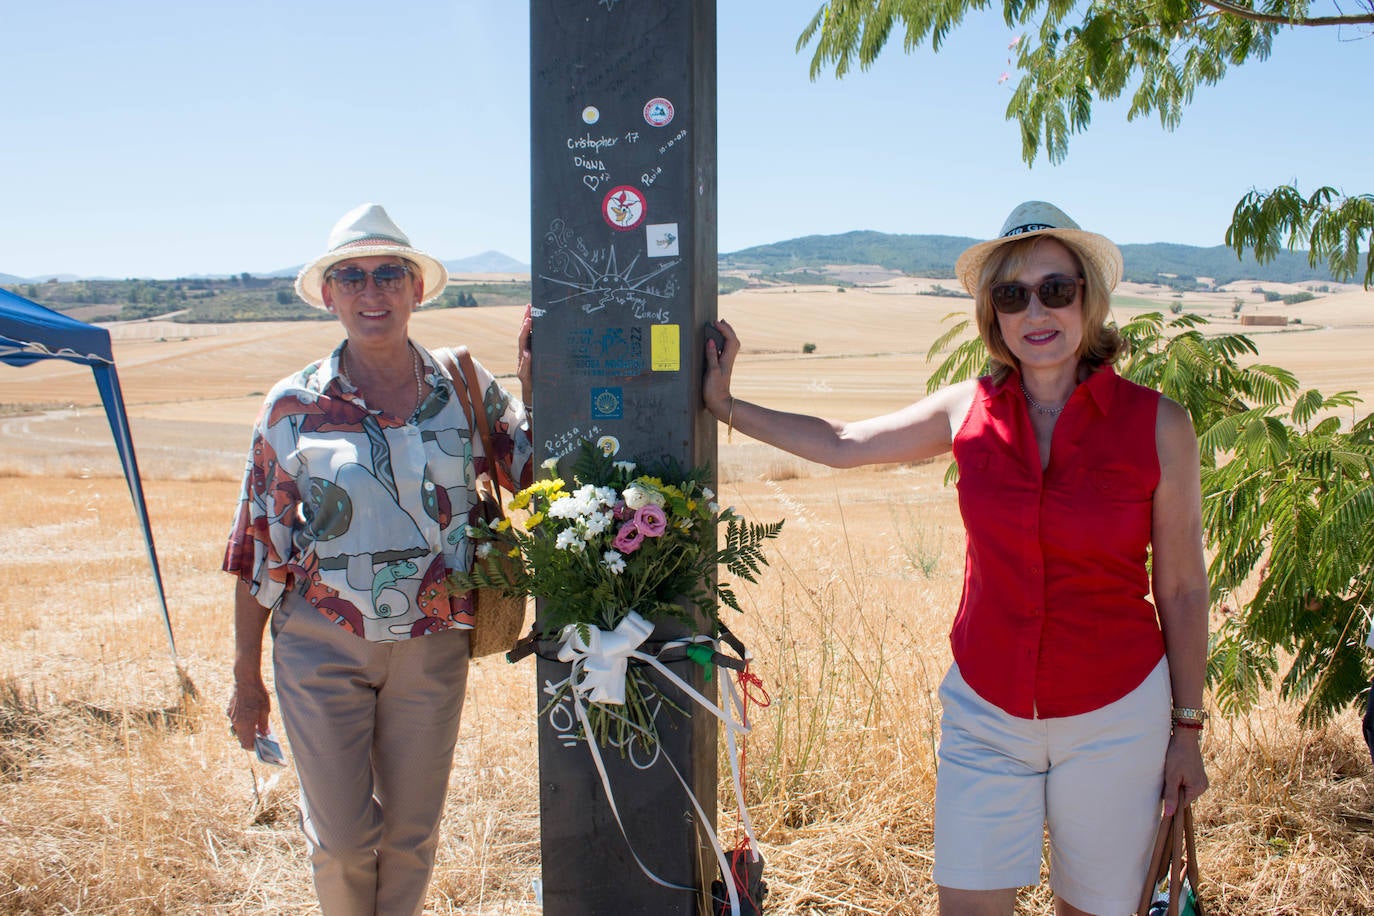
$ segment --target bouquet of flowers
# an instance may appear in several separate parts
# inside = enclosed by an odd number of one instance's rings
[[[516,494],[508,507],[527,516],[469,529],[478,545],[471,573],[450,576],[453,588],[496,588],[510,595],[533,595],[543,599],[540,637],[585,647],[637,627],[642,629],[663,616],[678,619],[692,633],[714,638],[719,632],[718,602],[741,611],[735,593],[715,576],[719,568],[752,583],[766,563],[761,542],[778,537],[783,523],[748,523],[729,508],[722,509],[703,482],[709,476],[705,468],[682,474],[670,465],[641,469],[635,462],[618,460],[585,442],[568,479],[557,477],[556,461],[544,463],[548,476]],[[655,691],[638,665],[625,667],[623,698],[618,690],[586,692],[591,722],[599,743],[625,747],[628,739],[651,744],[657,737],[647,700]],[[580,686],[571,677],[550,705]],[[515,564],[499,564],[498,553],[520,560]]]

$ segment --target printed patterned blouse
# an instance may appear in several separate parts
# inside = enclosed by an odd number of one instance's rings
[[[454,627],[470,629],[474,621],[471,594],[450,595],[445,582],[448,571],[469,569],[473,548],[464,531],[476,506],[475,481],[491,467],[479,436],[469,434],[468,421],[448,374],[417,344],[432,391],[408,421],[367,408],[356,390],[338,374],[344,343],[330,356],[277,383],[269,393],[255,427],[236,519],[229,537],[223,568],[238,575],[264,607],[275,608],[286,590],[295,589],[331,621],[372,642],[402,640]],[[529,425],[521,400],[510,396],[481,364],[475,364],[489,422],[497,472],[504,484],[528,485],[532,477]]]

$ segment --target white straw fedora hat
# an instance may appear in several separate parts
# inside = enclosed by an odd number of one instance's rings
[[[391,219],[382,206],[368,202],[348,212],[334,226],[329,236],[328,252],[303,268],[296,279],[295,288],[298,295],[313,307],[325,308],[322,291],[325,275],[336,263],[353,258],[393,255],[409,260],[419,267],[423,281],[423,304],[436,298],[443,292],[448,280],[447,270],[441,262],[429,255],[414,248],[405,234]]]
[[[1059,208],[1045,201],[1028,201],[1018,205],[1007,218],[997,238],[971,246],[960,255],[955,266],[956,275],[969,293],[976,296],[979,277],[988,257],[999,247],[1020,238],[1046,236],[1059,239],[1071,246],[1079,256],[1090,260],[1106,283],[1108,292],[1115,288],[1122,276],[1123,262],[1120,250],[1113,242],[1101,235],[1085,231]]]

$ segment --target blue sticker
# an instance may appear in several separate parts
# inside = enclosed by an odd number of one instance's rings
[[[591,420],[598,420],[623,419],[623,399],[622,388],[618,387],[591,388],[590,394],[591,400]]]

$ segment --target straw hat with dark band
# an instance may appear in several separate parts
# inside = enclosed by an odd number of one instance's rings
[[[414,248],[408,238],[390,218],[382,206],[370,203],[361,205],[343,216],[332,229],[328,241],[328,252],[302,269],[296,280],[295,289],[299,296],[312,306],[325,308],[322,292],[325,275],[335,264],[349,259],[388,255],[394,255],[414,263],[419,268],[423,281],[423,303],[435,299],[443,292],[448,280],[447,270],[441,262],[429,255]]]
[[[955,266],[956,274],[967,291],[976,296],[980,274],[987,259],[998,247],[1024,238],[1046,236],[1066,242],[1080,257],[1090,260],[1107,284],[1107,292],[1113,290],[1122,277],[1123,261],[1119,248],[1104,236],[1083,230],[1058,207],[1043,201],[1027,201],[1017,206],[1007,218],[997,238],[971,246],[960,255]]]

